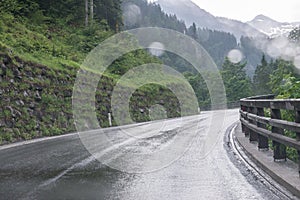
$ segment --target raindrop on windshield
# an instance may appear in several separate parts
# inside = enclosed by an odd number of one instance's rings
[[[123,14],[124,25],[129,27],[138,24],[141,18],[141,10],[139,6],[130,3],[130,4],[125,5],[124,9]]]
[[[294,60],[294,64],[298,71],[299,73],[300,71],[300,55],[299,55],[295,57]]]
[[[228,54],[228,57],[231,62],[233,63],[237,63],[241,62],[243,58],[243,54],[240,50],[236,49],[231,50]]]
[[[158,56],[160,56],[164,53],[165,49],[164,45],[162,43],[158,42],[154,42],[152,43],[151,43],[149,47],[147,48],[149,48],[149,52],[154,56],[160,57]]]

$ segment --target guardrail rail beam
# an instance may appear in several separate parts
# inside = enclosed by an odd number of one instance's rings
[[[269,140],[272,140],[273,148],[273,155],[274,161],[287,161],[287,147],[290,147],[296,149],[298,153],[298,158],[299,176],[300,178],[300,99],[274,99],[276,95],[266,95],[264,96],[259,96],[242,99],[240,101],[240,119],[242,127],[242,130],[246,137],[250,136],[249,137],[250,142],[258,141],[258,150],[269,150]],[[282,118],[281,114],[281,110],[289,110],[295,112],[295,122],[287,121]],[[285,135],[285,131],[291,131],[296,133],[296,138],[289,137]],[[271,113],[271,117],[265,114],[265,109],[270,109]]]

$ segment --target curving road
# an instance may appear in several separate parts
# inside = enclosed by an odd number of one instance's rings
[[[132,200],[185,199],[189,200],[198,199],[218,199],[227,200],[236,199],[240,200],[263,199],[281,199],[266,188],[248,179],[230,159],[224,144],[224,137],[228,128],[238,120],[238,110],[229,110],[225,111],[205,112],[197,116],[126,126],[119,128],[112,128],[78,134],[43,139],[21,144],[0,147],[0,199],[113,199]]]

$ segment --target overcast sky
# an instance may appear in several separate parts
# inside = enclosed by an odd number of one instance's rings
[[[253,19],[256,15],[262,14],[270,17],[275,20],[282,22],[300,22],[300,0],[191,0],[202,8],[214,15],[217,16],[225,17],[242,21],[249,21]]]

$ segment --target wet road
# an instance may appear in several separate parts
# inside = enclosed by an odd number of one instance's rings
[[[239,199],[279,199],[275,196],[266,196],[265,189],[253,186],[230,160],[224,146],[224,137],[226,129],[238,120],[238,110],[229,110],[227,111],[205,112],[198,116],[147,123],[119,128],[106,129],[101,132],[95,131],[83,134],[76,134],[43,140],[10,148],[0,146],[0,199],[118,199],[127,200],[186,199],[190,200],[197,199],[220,199],[224,200]]]

